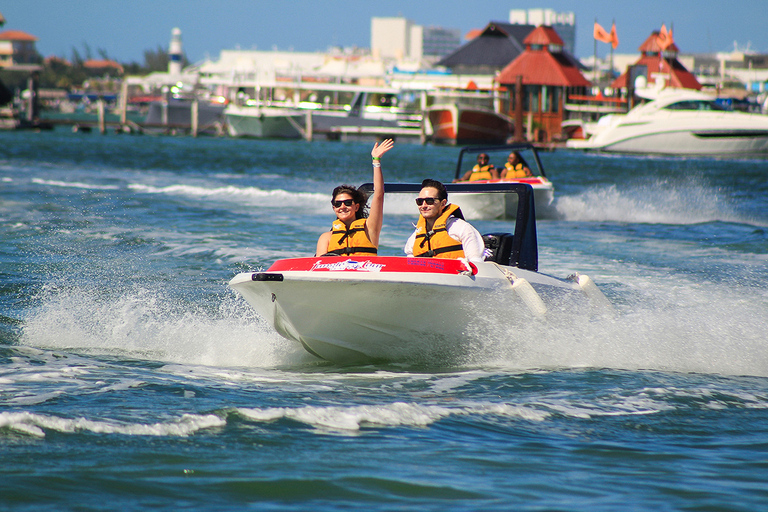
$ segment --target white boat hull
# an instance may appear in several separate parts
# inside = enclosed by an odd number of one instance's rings
[[[313,355],[336,362],[389,361],[447,361],[462,356],[472,343],[467,341],[477,329],[478,321],[497,323],[514,330],[516,324],[528,322],[543,312],[527,304],[505,274],[505,270],[529,281],[544,305],[547,301],[562,307],[563,296],[569,296],[583,305],[585,299],[577,283],[557,279],[534,272],[484,262],[477,265],[477,273],[435,273],[428,271],[386,271],[386,265],[413,265],[424,270],[447,261],[450,265],[460,264],[458,260],[438,260],[419,258],[374,257],[357,260],[344,260],[340,258],[304,258],[282,262],[298,261],[303,263],[335,264],[344,270],[270,270],[265,273],[240,273],[230,281],[230,286],[239,292],[283,337],[298,342]],[[359,269],[367,264],[361,260],[383,264],[384,268],[374,271]]]
[[[301,133],[298,127],[303,124],[303,114],[297,110],[293,110],[282,108],[258,107],[245,107],[230,105],[225,111],[225,117],[227,121],[227,128],[230,136],[237,137],[272,138],[297,139],[301,137]]]
[[[768,117],[766,127],[761,133],[754,130],[724,130],[708,133],[703,130],[693,131],[688,129],[659,131],[650,133],[634,134],[625,138],[621,138],[601,144],[597,140],[598,146],[593,148],[606,152],[684,156],[734,156],[768,154]],[[593,149],[588,145],[582,145],[583,149]]]
[[[611,115],[601,119],[593,128],[594,133],[586,140],[567,140],[567,147],[613,153],[648,154],[679,156],[702,156],[739,157],[768,155],[768,115],[752,114],[703,108],[713,102],[713,98],[695,91],[681,90],[664,90],[654,101],[634,108],[627,114]],[[687,109],[679,106],[686,104],[693,106]],[[694,105],[703,105],[702,109],[695,109]]]

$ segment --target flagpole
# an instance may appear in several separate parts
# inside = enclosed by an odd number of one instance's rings
[[[612,80],[614,76],[613,72],[614,70],[613,61],[613,53],[614,43],[615,42],[611,41],[610,46],[610,75]],[[615,18],[612,23],[612,34],[613,36],[615,25]]]
[[[599,86],[598,81],[598,74],[597,51],[597,40],[594,36],[594,34],[593,33],[594,47],[594,58],[593,62],[594,68],[594,80],[595,84]],[[597,18],[595,18],[595,26],[597,23]]]

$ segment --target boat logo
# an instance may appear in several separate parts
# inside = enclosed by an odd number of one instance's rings
[[[354,271],[379,272],[386,265],[382,264],[373,263],[367,260],[365,261],[357,261],[348,259],[344,261],[329,263],[324,263],[321,261],[316,261],[309,270],[312,271],[318,270],[339,271]]]

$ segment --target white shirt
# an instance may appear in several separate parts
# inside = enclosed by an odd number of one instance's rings
[[[449,217],[446,223],[447,232],[450,237],[461,242],[466,258],[472,261],[483,261],[483,254],[485,247],[481,234],[469,223],[461,219],[454,217]],[[405,255],[413,258],[413,248],[416,236],[416,230],[407,241],[404,248]]]

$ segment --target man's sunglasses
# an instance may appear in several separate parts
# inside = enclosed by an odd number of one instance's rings
[[[434,205],[435,202],[440,200],[437,198],[431,197],[428,197],[424,198],[417,198],[415,199],[417,206],[421,206],[424,202],[428,205]]]
[[[331,203],[334,208],[339,208],[343,205],[342,204],[348,207],[353,206],[351,205],[355,202],[351,199],[347,199],[343,200],[332,200]]]

